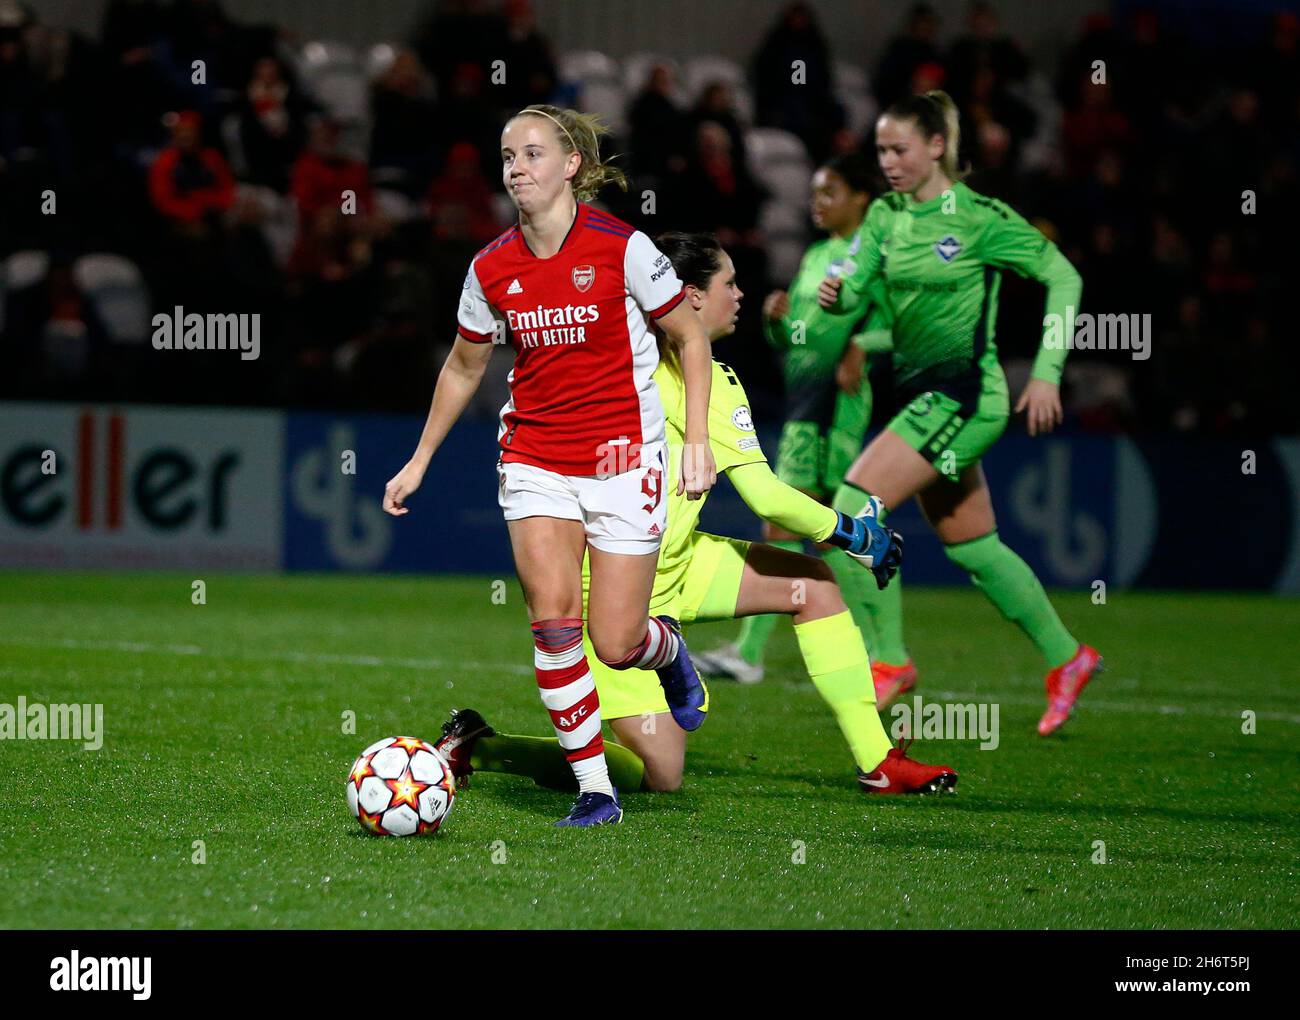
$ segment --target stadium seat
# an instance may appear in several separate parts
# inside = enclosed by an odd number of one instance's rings
[[[624,89],[616,80],[589,80],[581,85],[578,100],[580,109],[584,112],[596,114],[619,136],[624,136],[626,129],[626,117],[627,97]]]
[[[780,200],[765,202],[761,211],[759,224],[765,235],[771,238],[784,237],[802,237],[805,231],[806,204]]]
[[[797,136],[776,128],[756,128],[746,133],[746,147],[751,173],[765,185],[775,198],[801,206],[806,201],[807,191],[813,168],[803,143]]]
[[[784,238],[773,238],[768,241],[767,249],[770,278],[783,288],[788,286],[796,274],[806,246],[806,239]]]
[[[26,250],[14,253],[0,263],[0,333],[3,332],[6,315],[6,303],[10,294],[37,285],[46,279],[49,266],[49,256],[47,252],[36,250]]]
[[[389,70],[396,59],[397,49],[392,43],[379,43],[370,47],[366,52],[364,60],[364,70],[368,78],[373,80],[379,77]]]
[[[801,163],[780,163],[768,165],[758,177],[775,199],[802,207],[807,201],[813,169],[810,163],[805,161]]]
[[[21,290],[34,285],[45,279],[49,266],[49,256],[47,252],[36,250],[26,250],[14,253],[4,260],[2,273],[8,292]]]
[[[1020,163],[1022,171],[1036,171],[1047,170],[1058,164],[1061,158],[1061,144],[1060,127],[1063,111],[1049,79],[1040,72],[1033,72],[1022,82],[1012,84],[1008,90],[1010,94],[1032,108],[1037,117],[1037,123],[1034,135],[1025,141],[1020,150]]]
[[[751,171],[760,176],[764,165],[787,164],[809,165],[809,156],[802,140],[792,133],[777,128],[761,127],[751,129],[746,133],[745,140]]]
[[[636,96],[645,86],[651,67],[657,64],[665,65],[671,69],[675,85],[672,99],[680,106],[688,106],[690,97],[683,86],[683,78],[680,63],[675,59],[660,53],[640,52],[626,57],[623,64],[623,81],[627,94],[631,97]]]
[[[356,48],[348,44],[330,40],[314,40],[305,43],[295,55],[296,66],[304,87],[340,125],[340,150],[348,156],[365,161],[368,157],[372,110],[370,103],[370,62],[378,58],[371,49],[364,60]]]
[[[355,69],[345,68],[335,68],[324,72],[312,81],[311,88],[316,97],[335,119],[343,123],[367,122],[370,116],[369,95],[370,84],[365,74]]]
[[[559,61],[559,76],[564,80],[576,83],[585,83],[591,81],[620,80],[621,74],[617,61],[607,55],[598,51],[575,51],[562,54]]]
[[[375,209],[380,215],[396,224],[403,224],[420,217],[421,211],[418,204],[402,192],[384,188],[376,188],[373,193]]]
[[[744,124],[753,123],[754,111],[753,97],[743,70],[739,64],[721,57],[704,55],[689,58],[685,64],[683,84],[692,104],[698,99],[707,85],[720,81],[728,85],[732,91],[738,115]]]
[[[867,74],[864,69],[852,63],[845,61],[835,61],[832,72],[833,78],[833,86],[836,92],[857,92],[870,94],[870,88]]]
[[[762,209],[760,223],[767,238],[772,278],[788,283],[796,271],[807,241],[805,213],[813,167],[803,142],[795,135],[776,128],[757,128],[746,132],[747,157],[751,171],[771,195]]]
[[[236,112],[225,114],[220,123],[219,130],[222,143],[232,173],[238,180],[247,177],[249,170],[240,130],[240,114]]]
[[[357,50],[348,44],[333,41],[313,40],[304,44],[296,56],[300,72],[310,78],[329,70],[341,68],[356,70],[361,69],[361,62]]]
[[[837,60],[833,70],[833,85],[835,97],[845,109],[847,127],[857,135],[863,134],[871,128],[878,112],[878,106],[871,92],[865,71],[854,64]]]
[[[290,197],[281,195],[270,187],[243,183],[237,184],[237,196],[240,201],[254,201],[263,213],[259,228],[275,262],[282,269],[286,266],[296,244],[298,232],[298,217],[296,205]]]
[[[719,56],[702,55],[688,58],[684,68],[684,85],[693,97],[697,97],[704,86],[714,81],[722,81],[734,88],[742,88],[745,84],[745,76],[742,68],[735,62]]]
[[[372,109],[370,103],[370,82],[365,73],[357,69],[340,66],[323,71],[310,82],[310,90],[329,114],[340,126],[339,150],[345,155],[364,162],[368,159],[370,133],[372,125]]]
[[[77,285],[93,305],[113,342],[124,344],[142,344],[148,339],[150,331],[150,298],[143,277],[135,263],[123,256],[107,253],[95,253],[82,256],[73,264],[73,276]]]

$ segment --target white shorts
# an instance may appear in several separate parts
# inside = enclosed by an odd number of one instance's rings
[[[605,552],[632,555],[657,553],[666,527],[667,495],[667,457],[664,443],[645,444],[640,451],[640,467],[609,477],[564,475],[534,466],[515,462],[498,463],[499,499],[506,521],[538,516],[582,521],[589,544]]]

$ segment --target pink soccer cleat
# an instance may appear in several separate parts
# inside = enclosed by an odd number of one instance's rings
[[[1050,735],[1060,728],[1069,718],[1080,694],[1091,679],[1103,670],[1103,660],[1097,650],[1081,643],[1073,658],[1048,672],[1045,681],[1048,707],[1038,723],[1038,733],[1043,736]]]

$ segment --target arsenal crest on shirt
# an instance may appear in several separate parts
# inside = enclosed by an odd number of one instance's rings
[[[594,281],[595,269],[592,265],[582,265],[574,268],[572,272],[572,281],[574,285],[579,292],[585,292],[590,289]]]

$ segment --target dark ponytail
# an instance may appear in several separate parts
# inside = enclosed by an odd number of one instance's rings
[[[713,277],[722,267],[723,248],[713,234],[703,232],[695,233],[671,231],[662,234],[655,238],[656,246],[670,261],[679,280],[685,285],[692,286],[700,290],[707,290]],[[656,329],[660,357],[677,376],[682,376],[680,362],[676,350],[669,344],[664,334]]]
[[[667,256],[681,282],[706,291],[712,277],[722,266],[723,249],[715,236],[709,233],[692,233],[672,231],[657,236],[655,242],[660,251]]]

